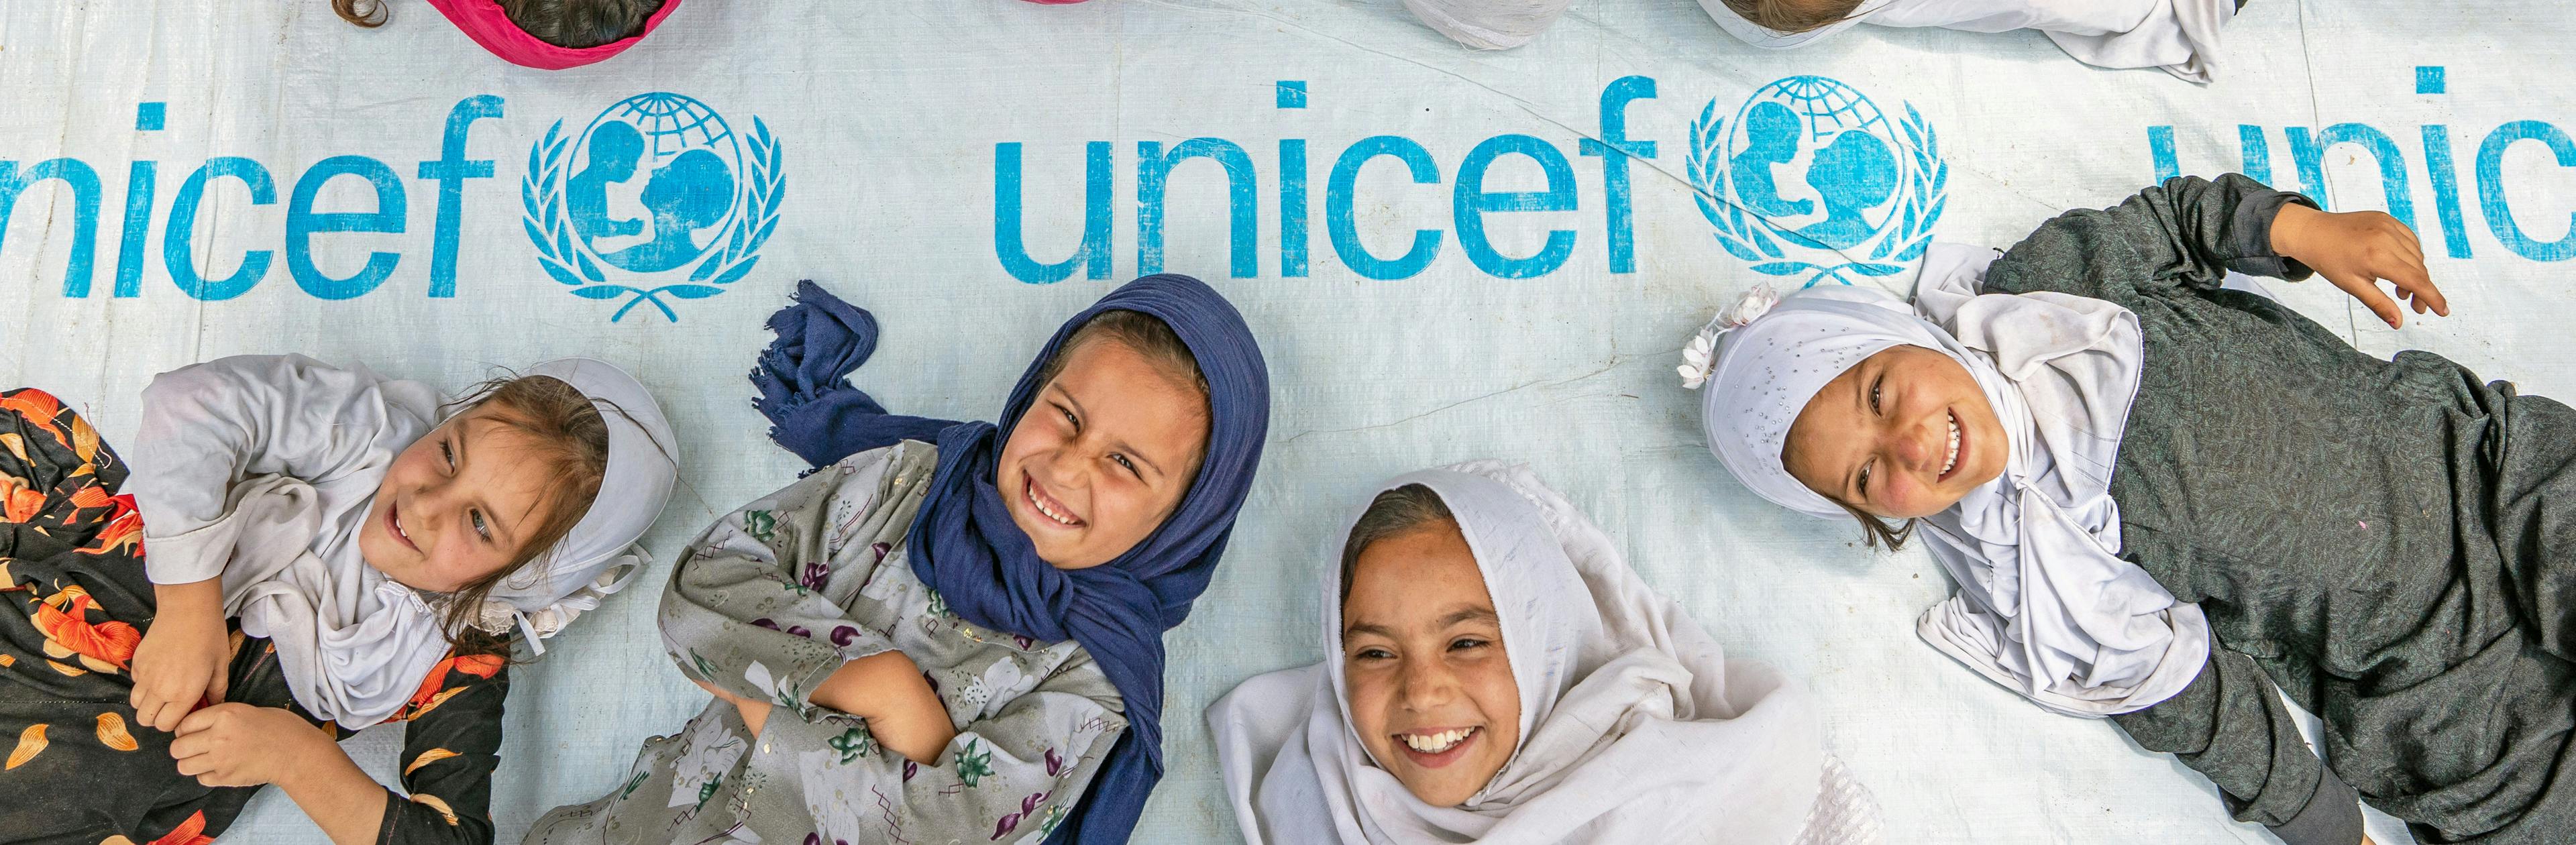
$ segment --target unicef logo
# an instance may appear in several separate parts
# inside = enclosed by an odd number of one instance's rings
[[[1763,275],[1803,278],[1803,287],[1830,279],[1849,284],[1854,276],[1890,276],[1924,253],[1945,203],[1947,166],[1938,153],[1936,136],[1909,102],[1902,122],[1894,125],[1871,100],[1843,82],[1816,76],[1794,76],[1766,84],[1746,100],[1729,119],[1721,119],[1712,98],[1692,127],[1688,170],[1700,209],[1722,247]]]
[[[784,186],[781,151],[763,122],[755,118],[749,138],[739,136],[721,116],[697,99],[670,93],[646,93],[612,104],[575,137],[564,138],[560,119],[531,150],[523,190],[525,228],[545,271],[574,295],[592,300],[626,300],[609,319],[618,321],[637,306],[648,303],[676,322],[672,301],[710,298],[749,273],[758,260],[758,251],[776,227]]]

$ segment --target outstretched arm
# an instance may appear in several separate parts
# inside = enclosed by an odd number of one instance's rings
[[[2246,655],[2214,646],[2200,675],[2180,693],[2151,707],[2111,718],[2144,748],[2167,753],[2211,779],[2238,820],[2264,824],[2287,845],[2342,845],[2364,839],[2358,793],[2336,776],[2307,744],[2270,680]]]
[[[2402,311],[2377,282],[2387,280],[2399,298],[2407,299],[2415,313],[2449,315],[2446,299],[2429,279],[2417,234],[2389,215],[2381,212],[2330,213],[2294,204],[2282,206],[2271,224],[2270,237],[2274,252],[2304,264],[2364,304],[2394,329],[2402,324]]]

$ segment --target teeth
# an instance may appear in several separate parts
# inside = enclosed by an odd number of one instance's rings
[[[1028,501],[1038,510],[1049,518],[1066,525],[1074,525],[1077,521],[1070,516],[1049,508],[1037,494],[1035,490],[1033,481],[1030,481],[1026,492]]]
[[[1961,440],[1961,430],[1953,414],[1948,419],[1947,455],[1940,473],[1946,475],[1956,464],[1958,457]]]
[[[1445,752],[1476,732],[1476,728],[1449,730],[1431,734],[1400,734],[1396,737],[1413,750],[1423,753],[1434,754]]]

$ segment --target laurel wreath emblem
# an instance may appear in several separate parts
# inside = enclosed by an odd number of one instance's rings
[[[1902,273],[1905,263],[1919,259],[1931,242],[1932,228],[1946,207],[1947,162],[1939,155],[1937,135],[1909,101],[1900,125],[1911,143],[1914,168],[1895,225],[1880,233],[1866,251],[1868,259],[1822,264],[1790,258],[1777,240],[1786,235],[1776,225],[1758,215],[1749,215],[1731,197],[1727,183],[1724,120],[1716,114],[1717,101],[1711,98],[1691,127],[1691,152],[1685,164],[1700,212],[1712,227],[1715,239],[1729,254],[1753,264],[1749,269],[1763,275],[1790,277],[1805,275],[1801,289],[1829,279],[1851,285],[1853,276],[1880,277]]]
[[[759,261],[758,251],[775,230],[785,189],[782,151],[762,120],[754,117],[752,134],[745,139],[750,174],[741,217],[734,222],[723,245],[707,250],[683,283],[644,288],[611,282],[593,259],[575,244],[566,201],[560,189],[566,175],[565,156],[574,139],[562,136],[563,121],[557,120],[531,150],[523,185],[523,225],[545,271],[574,295],[593,300],[628,299],[609,319],[616,323],[638,305],[650,303],[674,323],[679,317],[665,297],[681,300],[702,299],[722,293],[731,284],[746,276]]]

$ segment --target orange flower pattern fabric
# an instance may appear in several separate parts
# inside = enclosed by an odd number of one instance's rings
[[[131,495],[118,495],[127,469],[84,419],[55,397],[36,390],[0,391],[0,756],[0,842],[41,841],[208,845],[232,823],[256,788],[210,788],[178,774],[168,751],[172,735],[136,723],[129,701],[132,657],[155,613],[154,594],[144,571],[143,521]],[[508,679],[504,659],[488,655],[451,655],[430,672],[400,718],[406,721],[404,790],[436,801],[388,800],[380,842],[488,845],[493,835],[488,808]],[[235,632],[227,700],[297,711],[268,642]]]

